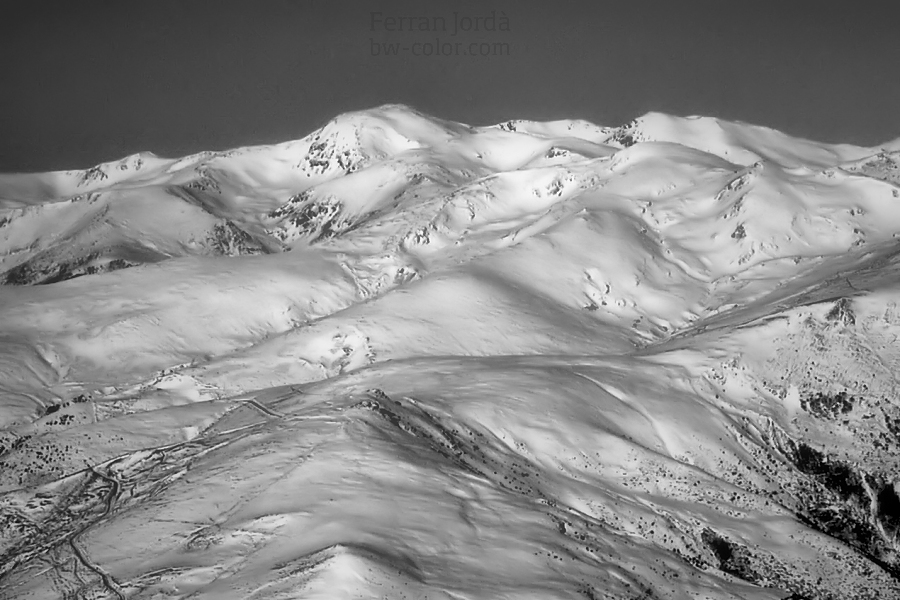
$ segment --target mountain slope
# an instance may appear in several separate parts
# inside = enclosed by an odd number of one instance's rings
[[[398,104],[338,116],[301,140],[172,159],[142,154],[77,172],[0,176],[0,585],[8,597],[213,598],[572,598],[859,599],[900,597],[900,405],[897,401],[897,272],[900,168],[891,149],[821,144],[746,124],[650,113],[618,128],[577,121],[510,121],[482,128],[438,120]]]

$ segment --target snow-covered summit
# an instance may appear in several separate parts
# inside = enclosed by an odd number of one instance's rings
[[[838,145],[821,143],[790,136],[774,129],[738,122],[732,122],[716,118],[699,116],[678,117],[658,112],[650,112],[615,130],[612,139],[626,146],[637,142],[656,141],[672,142],[714,154],[735,163],[747,165],[760,160],[773,161],[785,167],[807,166],[812,167],[827,167],[872,154],[872,149],[845,144]]]

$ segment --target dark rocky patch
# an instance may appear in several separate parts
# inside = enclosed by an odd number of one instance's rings
[[[69,260],[58,260],[58,256],[54,253],[40,255],[7,271],[3,277],[3,285],[46,285],[89,275],[113,271],[133,266],[137,264],[121,259],[114,259],[105,264],[90,264],[101,258],[101,254],[96,252]]]
[[[275,217],[288,214],[286,221],[297,229],[300,234],[311,237],[310,243],[315,243],[335,236],[351,229],[353,225],[350,221],[340,217],[343,207],[341,202],[332,198],[328,198],[316,201],[309,201],[296,208],[296,205],[305,200],[309,200],[309,196],[305,194],[293,198],[285,205],[271,212],[270,216]],[[284,240],[286,239],[286,232],[277,229],[270,232]]]
[[[362,166],[366,158],[358,149],[349,149],[339,150],[332,136],[324,139],[317,135],[310,146],[307,154],[298,166],[319,174],[323,174],[335,164],[347,174],[354,172]]]
[[[127,261],[123,259],[113,259],[108,263],[107,267],[107,271],[113,271],[122,269],[134,266],[134,264]]]
[[[218,183],[205,167],[198,167],[196,170],[198,177],[186,184],[187,188],[203,192],[210,192],[221,193],[221,189]]]
[[[817,505],[809,508],[808,513],[810,521],[814,528],[835,538],[845,542],[872,558],[876,558],[881,553],[877,549],[880,545],[878,532],[871,523],[865,521],[853,512],[852,507],[839,505],[833,506]]]
[[[84,171],[79,180],[78,186],[82,186],[95,181],[101,181],[105,180],[109,177],[101,167],[102,166],[98,165]]]
[[[4,280],[4,285],[27,285],[32,282],[33,274],[27,263],[23,263],[7,271]]]
[[[888,536],[896,536],[900,530],[900,497],[897,493],[895,487],[892,483],[885,483],[878,492],[876,498],[876,515]]]
[[[613,140],[617,142],[625,148],[629,147],[635,144],[636,142],[633,136],[629,133],[620,132],[613,136]]]
[[[848,170],[860,173],[869,177],[895,184],[900,184],[900,163],[897,162],[900,157],[900,152],[893,152],[883,152],[879,153],[862,164],[852,166]],[[896,190],[894,190],[895,197],[897,197]]]
[[[633,120],[625,125],[617,128],[609,141],[625,148],[632,146],[644,140],[641,139],[638,130],[638,125],[637,121]]]
[[[208,238],[208,242],[217,254],[228,256],[257,255],[265,252],[265,248],[249,234],[230,220],[227,220],[223,223],[219,223],[214,226],[213,231]]]
[[[302,204],[311,199],[311,194],[310,189],[301,193],[291,196],[285,203],[269,212],[268,216],[275,219],[283,217],[295,211],[295,207]]]
[[[14,451],[19,449],[23,447],[32,437],[31,435],[25,435],[18,438],[14,441],[10,447],[10,451]]]
[[[717,568],[721,571],[750,582],[757,583],[763,579],[751,564],[751,557],[746,548],[742,545],[731,541],[709,528],[705,528],[701,534],[702,541],[711,550],[717,561]]]
[[[784,452],[793,465],[801,472],[811,477],[817,486],[803,491],[797,517],[808,526],[848,544],[896,579],[900,581],[900,565],[893,551],[892,544],[877,527],[878,522],[886,529],[900,527],[900,501],[892,485],[884,483],[881,478],[863,472],[841,461],[832,458],[802,442],[790,440]],[[883,510],[878,510],[875,517],[871,517],[871,505],[881,506],[880,499],[884,501]],[[873,498],[870,489],[878,489]]]
[[[860,499],[868,497],[861,478],[858,473],[843,462],[829,459],[825,454],[800,441],[795,448],[792,458],[793,463],[801,472],[814,477],[826,487],[843,499],[860,498]]]
[[[852,411],[857,398],[850,396],[844,391],[835,394],[827,394],[821,393],[801,399],[801,407],[810,414],[817,417],[827,419],[833,419],[840,415],[844,415]]]
[[[853,325],[856,321],[855,314],[852,308],[851,300],[847,298],[842,298],[835,303],[835,304],[829,312],[825,316],[826,320],[840,322],[846,325]]]
[[[885,423],[885,427],[889,433],[893,435],[896,441],[900,442],[900,416],[895,417],[885,414],[884,417]]]

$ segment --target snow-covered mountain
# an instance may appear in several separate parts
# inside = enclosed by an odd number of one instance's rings
[[[301,140],[167,160],[145,152],[81,171],[0,176],[0,598],[112,598],[753,599],[831,600],[900,598],[900,348],[900,152],[895,141],[873,148],[816,143],[745,123],[650,113],[618,128],[578,121],[511,121],[484,128],[443,121],[398,104],[339,116]]]

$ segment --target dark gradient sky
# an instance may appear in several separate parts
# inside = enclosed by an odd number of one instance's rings
[[[618,125],[653,109],[680,115],[703,114],[771,126],[802,137],[871,145],[900,136],[900,36],[891,4],[847,3],[811,2],[501,2],[318,2],[256,1],[43,2],[6,2],[0,32],[0,172],[83,168],[145,149],[164,156],[299,138],[339,113],[390,102],[404,102],[436,116],[482,125],[510,118],[584,118],[603,125]],[[370,15],[445,17],[451,30],[454,10],[466,17],[486,16],[493,10],[509,19],[509,32],[402,32],[372,31]],[[412,44],[435,39],[509,44],[508,56],[412,57]],[[407,45],[411,51],[392,57],[372,56],[371,41]]]

